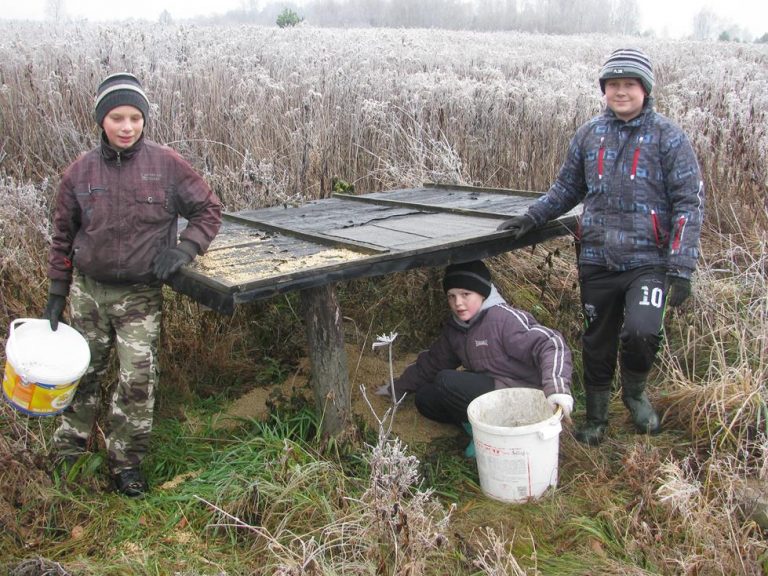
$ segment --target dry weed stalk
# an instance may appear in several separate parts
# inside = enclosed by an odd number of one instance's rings
[[[661,479],[655,492],[658,502],[668,511],[669,517],[662,522],[666,529],[679,531],[683,542],[675,550],[667,549],[665,561],[681,573],[723,573],[760,574],[759,559],[768,549],[748,516],[743,487],[765,475],[766,417],[768,366],[768,247],[766,238],[757,234],[751,241],[752,248],[748,251],[725,236],[718,239],[723,251],[717,256],[710,256],[698,272],[693,304],[696,314],[686,318],[663,351],[662,361],[668,392],[660,399],[667,407],[665,422],[688,429],[695,446],[688,457],[680,461],[670,460],[661,467]]]
[[[754,250],[749,253],[734,245],[718,258],[710,257],[698,272],[693,299],[696,314],[679,325],[678,332],[672,332],[661,354],[662,370],[667,381],[665,387],[669,392],[661,399],[668,408],[664,420],[689,430],[695,443],[704,448],[732,449],[740,446],[745,438],[753,437],[756,431],[765,430],[765,410],[768,400],[765,384],[768,379],[768,239],[762,238],[755,243]]]
[[[50,190],[50,182],[46,179],[36,185],[29,183],[24,184],[0,173],[0,196],[3,200],[0,204],[0,294],[0,322],[5,327],[13,318],[26,317],[37,317],[37,308],[42,309],[46,287],[44,283],[47,245],[50,241],[48,209]]]
[[[419,489],[420,478],[418,458],[407,454],[407,446],[403,445],[399,438],[391,436],[392,422],[399,404],[405,397],[395,400],[392,346],[398,333],[378,336],[373,348],[387,346],[392,406],[380,420],[370,403],[365,388],[361,385],[361,393],[379,424],[377,443],[371,447],[367,458],[371,472],[369,486],[360,500],[366,510],[375,541],[379,543],[379,566],[389,566],[392,574],[400,575],[423,574],[429,563],[431,554],[448,544],[446,533],[454,506],[446,513],[431,491]]]
[[[328,196],[334,176],[354,183],[360,192],[436,180],[544,191],[555,177],[573,130],[602,107],[595,79],[598,63],[606,56],[605,38],[403,30],[340,30],[310,28],[265,33],[260,27],[207,27],[192,33],[183,26],[149,26],[138,23],[117,27],[92,23],[54,26],[40,34],[40,26],[13,21],[0,27],[0,124],[4,129],[0,167],[21,178],[54,178],[78,153],[96,143],[98,134],[90,118],[91,95],[99,78],[118,69],[139,73],[152,99],[150,131],[153,139],[174,145],[213,181],[229,209],[272,205]],[[761,46],[730,43],[692,43],[637,39],[640,47],[650,52],[659,74],[657,107],[691,134],[705,173],[712,204],[720,207],[717,228],[730,228],[740,222],[761,222],[768,150],[765,50]],[[739,207],[731,213],[726,207],[736,196]]]
[[[66,570],[65,567],[58,563],[41,557],[36,557],[22,562],[13,568],[9,569],[8,576],[71,576],[71,573]]]
[[[509,549],[510,541],[504,538],[503,530],[498,536],[491,527],[482,528],[477,540],[483,552],[473,561],[473,565],[482,570],[486,576],[537,576],[541,573],[535,568],[527,571],[521,567],[513,554]]]
[[[2,435],[4,440],[13,452],[24,452],[33,455],[47,452],[47,434],[44,428],[42,418],[26,416],[14,409],[3,399],[0,403],[0,421],[2,421]]]
[[[661,478],[655,493],[658,501],[669,513],[658,528],[664,533],[677,535],[678,545],[674,548],[666,547],[663,554],[665,564],[673,566],[676,573],[689,574],[730,574],[761,575],[760,560],[768,551],[768,546],[752,521],[745,521],[745,503],[740,490],[745,478],[753,473],[738,455],[722,454],[702,463],[693,456],[681,461],[670,460],[663,465]]]

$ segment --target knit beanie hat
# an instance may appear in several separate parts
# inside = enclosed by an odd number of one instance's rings
[[[477,260],[469,262],[449,265],[446,269],[443,281],[443,288],[445,292],[453,288],[458,288],[472,291],[477,293],[486,298],[490,295],[492,286],[490,271],[482,261]]]
[[[599,80],[602,92],[605,93],[605,81],[612,78],[635,78],[639,79],[648,95],[650,95],[654,84],[654,75],[650,59],[646,54],[637,49],[627,48],[616,50],[612,53],[601,69]]]
[[[93,118],[100,127],[105,117],[112,109],[124,105],[130,105],[140,110],[146,124],[149,114],[149,103],[146,95],[138,79],[130,73],[124,72],[113,74],[104,79],[98,87],[95,99]]]

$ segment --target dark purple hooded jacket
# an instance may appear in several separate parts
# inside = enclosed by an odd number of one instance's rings
[[[431,384],[439,371],[446,369],[456,369],[461,366],[468,371],[485,374],[493,378],[497,389],[507,387],[525,387],[542,389],[546,396],[557,393],[569,395],[572,369],[571,353],[560,332],[540,325],[531,314],[514,308],[507,304],[493,286],[491,293],[476,316],[467,323],[461,321],[452,315],[439,337],[429,349],[420,353],[415,363],[411,364],[395,382],[395,389],[398,397],[407,392],[415,392],[419,387]]]

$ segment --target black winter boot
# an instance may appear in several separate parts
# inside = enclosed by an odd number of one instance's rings
[[[649,400],[645,390],[647,378],[647,374],[638,373],[625,369],[621,369],[622,399],[625,405],[631,413],[632,419],[636,427],[638,432],[648,434],[658,434],[661,430],[660,420],[655,410]]]
[[[608,423],[608,411],[611,394],[611,390],[594,390],[586,389],[586,416],[585,423],[575,431],[574,436],[580,442],[592,446],[598,445],[602,440],[605,434]]]

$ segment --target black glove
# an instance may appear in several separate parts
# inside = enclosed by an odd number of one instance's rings
[[[154,273],[159,280],[164,281],[174,274],[184,265],[191,262],[192,258],[189,254],[178,248],[169,248],[158,254],[154,261]]]
[[[667,304],[672,307],[679,307],[689,297],[691,290],[691,284],[690,280],[682,277],[671,275],[667,275],[668,287]]]
[[[504,221],[496,229],[500,231],[505,230],[511,231],[514,239],[519,239],[535,227],[535,223],[532,217],[526,214],[527,215],[516,216]]]
[[[66,304],[66,297],[58,294],[49,294],[48,300],[43,315],[43,319],[48,319],[52,330],[56,331]]]

